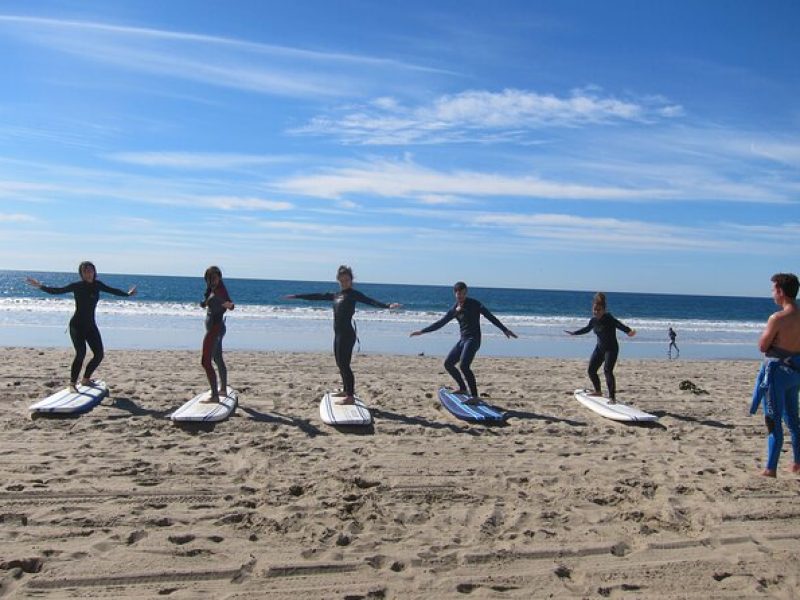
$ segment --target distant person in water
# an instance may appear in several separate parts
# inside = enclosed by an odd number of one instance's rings
[[[411,333],[411,337],[417,336],[438,330],[453,319],[458,320],[460,331],[460,339],[451,350],[444,363],[444,367],[456,382],[457,386],[456,394],[469,394],[474,401],[479,398],[475,375],[471,369],[471,364],[481,345],[481,335],[480,320],[481,314],[503,332],[507,338],[518,338],[516,334],[509,329],[482,304],[478,300],[468,297],[468,288],[465,283],[459,281],[454,286],[455,303],[440,320],[422,329]],[[460,365],[461,372],[455,365]]]
[[[132,286],[127,292],[109,286],[97,279],[96,268],[91,262],[86,261],[79,264],[78,270],[81,280],[62,287],[50,287],[31,277],[26,278],[27,283],[49,294],[60,294],[73,293],[75,301],[75,311],[69,322],[69,332],[75,351],[75,357],[71,366],[69,389],[73,392],[77,392],[78,379],[86,354],[87,343],[94,356],[86,366],[81,384],[88,386],[94,383],[91,377],[102,361],[104,356],[103,342],[94,316],[101,291],[117,296],[128,297],[136,295],[136,286]]]
[[[668,348],[668,355],[671,360],[672,356],[672,349],[674,348],[676,352],[676,358],[678,358],[680,354],[680,350],[676,344],[676,339],[677,335],[673,328],[669,326],[668,334],[670,341]]]
[[[765,360],[757,379],[750,413],[755,413],[759,405],[763,400],[766,427],[768,431],[767,460],[762,476],[776,477],[779,458],[783,443],[783,421],[791,433],[793,460],[790,471],[796,474],[800,473],[800,419],[798,415],[798,397],[800,393],[800,314],[796,301],[799,285],[797,275],[780,273],[771,277],[773,301],[782,309],[770,316],[759,340],[759,350],[765,354]]]
[[[226,331],[224,312],[235,309],[222,278],[222,271],[216,266],[210,266],[205,272],[204,276],[206,287],[203,300],[199,305],[206,310],[205,328],[206,332],[203,340],[201,364],[207,374],[210,390],[210,395],[208,399],[203,398],[202,402],[218,403],[220,399],[220,393],[227,397],[227,370],[223,355],[222,341]],[[212,361],[216,365],[219,372],[219,387],[217,378]]]
[[[379,308],[388,309],[396,309],[402,305],[396,303],[386,304],[368,297],[361,292],[353,288],[353,272],[349,266],[342,265],[338,269],[336,277],[340,287],[338,292],[298,294],[286,295],[285,299],[295,299],[315,301],[333,301],[334,329],[334,356],[342,379],[343,387],[342,395],[333,401],[337,404],[350,405],[355,404],[355,379],[351,366],[353,348],[357,339],[356,332],[352,322],[355,311],[355,307],[358,302]]]
[[[591,356],[587,371],[596,395],[602,395],[600,380],[597,373],[601,365],[603,365],[609,400],[614,402],[616,398],[616,384],[613,371],[619,354],[619,347],[615,331],[619,329],[632,338],[635,334],[635,330],[630,328],[613,317],[608,311],[605,293],[599,292],[594,295],[592,310],[592,317],[586,326],[575,331],[564,331],[570,335],[583,335],[593,330],[597,337],[597,344]]]

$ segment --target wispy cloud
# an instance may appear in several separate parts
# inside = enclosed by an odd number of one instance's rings
[[[351,95],[356,90],[366,91],[374,88],[374,79],[390,83],[394,77],[409,82],[426,73],[442,75],[443,71],[425,66],[379,57],[313,50],[266,44],[218,36],[93,22],[8,15],[0,15],[0,27],[29,42],[95,62],[110,64],[128,70],[200,82],[210,85],[266,94],[294,97],[331,97]]]
[[[517,176],[469,171],[441,171],[424,167],[409,161],[375,160],[337,169],[329,169],[316,174],[291,177],[275,183],[275,188],[281,192],[322,198],[339,199],[346,195],[369,195],[394,198],[416,198],[424,200],[433,196],[494,197],[500,196],[584,200],[602,199],[633,200],[671,197],[671,192],[662,189],[628,188],[608,186],[596,186],[550,181],[533,176]]]
[[[36,220],[33,216],[25,214],[17,213],[0,213],[0,223],[28,223],[33,222]]]
[[[348,143],[375,145],[421,143],[438,143],[464,141],[505,141],[522,138],[534,130],[553,127],[572,127],[621,121],[643,123],[682,116],[683,108],[659,96],[625,100],[602,94],[601,90],[591,88],[573,90],[571,94],[563,97],[526,90],[508,89],[498,92],[483,90],[470,90],[455,94],[441,96],[428,105],[409,107],[390,97],[378,98],[368,105],[343,108],[339,114],[315,117],[306,125],[292,131],[299,134],[332,135]]]
[[[247,167],[285,163],[296,159],[294,157],[229,153],[175,152],[119,152],[106,155],[110,160],[123,163],[151,167],[158,167],[189,170],[224,170]]]

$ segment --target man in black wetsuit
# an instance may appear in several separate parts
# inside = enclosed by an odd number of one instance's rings
[[[596,395],[601,395],[601,385],[597,372],[600,366],[604,364],[604,373],[608,390],[608,399],[615,402],[616,385],[613,370],[618,357],[619,347],[615,330],[620,329],[630,337],[634,336],[636,332],[619,321],[606,311],[606,295],[599,291],[594,297],[592,309],[593,316],[585,327],[575,331],[564,331],[570,335],[582,335],[593,330],[597,337],[597,344],[591,356],[587,371]]]
[[[518,338],[516,334],[503,325],[490,311],[477,300],[467,297],[468,291],[467,285],[463,282],[457,282],[453,287],[456,302],[441,319],[425,328],[411,333],[411,337],[417,336],[438,330],[454,318],[458,321],[460,330],[460,338],[448,355],[444,363],[444,367],[457,383],[458,387],[455,393],[460,394],[466,394],[468,387],[471,398],[478,400],[478,391],[475,376],[470,367],[473,360],[481,344],[480,316],[482,315],[498,328],[509,338]],[[461,372],[456,368],[456,364],[460,365]]]
[[[397,303],[386,304],[370,298],[352,287],[353,281],[353,274],[350,267],[342,265],[338,268],[337,277],[340,287],[339,292],[300,294],[295,294],[284,296],[288,299],[298,299],[314,301],[332,301],[334,317],[334,352],[336,363],[342,377],[344,397],[334,401],[338,404],[347,405],[355,403],[355,379],[351,367],[352,353],[357,337],[352,322],[357,302],[385,309],[394,309],[402,306]]]
[[[70,390],[76,393],[79,374],[86,355],[86,345],[88,344],[93,353],[93,357],[87,365],[81,383],[85,385],[92,385],[91,376],[104,358],[103,342],[95,320],[95,313],[100,291],[127,298],[136,294],[136,286],[132,286],[127,292],[111,287],[96,279],[96,268],[91,262],[86,261],[79,264],[80,281],[74,282],[64,287],[49,287],[32,278],[26,278],[29,284],[49,294],[58,294],[73,293],[75,301],[75,312],[69,323],[70,336],[75,349],[76,355],[71,366]]]

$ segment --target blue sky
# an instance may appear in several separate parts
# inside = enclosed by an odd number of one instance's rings
[[[6,0],[0,10],[0,269],[73,270],[82,259],[93,259],[101,272],[197,275],[214,262],[230,277],[330,280],[340,262],[350,264],[362,281],[445,284],[461,278],[476,286],[747,295],[768,295],[772,272],[798,269],[800,177],[800,3],[793,1],[492,1],[235,1],[181,1]]]

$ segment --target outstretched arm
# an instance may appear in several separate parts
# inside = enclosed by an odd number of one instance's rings
[[[420,330],[412,332],[409,336],[412,337],[435,331],[441,328],[455,317],[455,309],[451,308],[443,317],[434,323]]]
[[[127,297],[132,296],[136,294],[136,286],[132,286],[127,292],[107,285],[98,279],[96,282],[98,287],[101,291],[109,293],[113,295],[123,297]]]
[[[635,330],[629,327],[621,322],[615,318],[612,319],[616,328],[624,332],[629,337],[635,336],[636,332]]]
[[[284,296],[285,299],[296,299],[314,301],[331,301],[335,298],[333,293],[311,293],[309,294],[292,294]]]
[[[480,313],[486,318],[506,335],[506,337],[512,338],[516,338],[518,337],[514,332],[509,329],[495,316],[488,310],[485,306],[481,305]]]
[[[570,335],[582,335],[587,333],[591,331],[592,329],[592,322],[590,319],[590,321],[586,326],[575,331],[571,331],[565,330],[565,334],[566,333]]]
[[[51,287],[43,285],[40,281],[30,277],[29,276],[26,280],[28,284],[32,286],[37,288],[46,293],[55,295],[58,294],[62,294],[74,291],[75,284],[73,283],[63,287]]]

